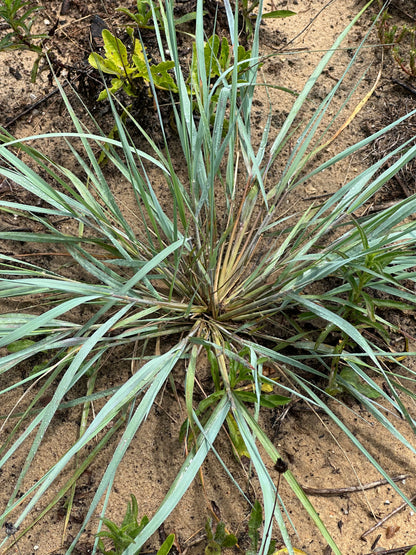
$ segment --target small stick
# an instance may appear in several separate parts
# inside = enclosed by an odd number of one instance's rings
[[[339,488],[322,488],[324,489],[310,487],[306,486],[301,486],[303,490],[306,494],[315,495],[341,495],[341,494],[358,492],[374,488],[380,486],[385,485],[389,483],[389,481],[385,479],[384,479],[362,485]],[[411,475],[407,474],[405,475],[399,475],[391,478],[394,482],[403,480],[409,477]]]
[[[19,113],[13,118],[1,126],[5,129],[9,127],[21,118],[36,108],[41,104],[50,98],[54,95],[59,92],[60,88],[56,87],[51,91],[40,99],[29,106],[21,112]],[[70,81],[66,81],[62,83],[63,88],[64,87],[76,81],[81,75],[77,75]]]
[[[415,95],[416,95],[416,89],[406,83],[401,81],[394,78],[393,77],[392,82],[399,85],[404,88],[408,91]]]
[[[363,539],[375,530],[382,525],[389,519],[396,514],[405,508],[408,504],[409,503],[405,502],[395,509],[390,513],[383,518],[373,526],[362,534],[360,538]],[[416,494],[415,494],[410,498],[410,502],[413,502],[416,498]],[[394,551],[390,551],[390,553],[394,553]],[[387,550],[386,553],[388,553]]]
[[[56,87],[50,92],[46,95],[37,101],[32,104],[21,112],[19,113],[13,118],[1,126],[5,129],[6,129],[12,125],[14,123],[24,116],[29,113],[42,103],[54,95],[59,91],[59,87]]]
[[[381,537],[381,534],[378,534],[376,538],[373,542],[370,549],[372,553],[375,549]]]

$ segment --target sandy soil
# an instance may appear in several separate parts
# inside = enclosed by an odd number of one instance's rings
[[[263,413],[262,422],[300,483],[311,488],[341,488],[368,483],[379,479],[379,474],[357,451],[326,415],[312,412],[304,403],[293,403],[286,413]],[[274,2],[274,7],[293,9],[298,16],[279,21],[268,20],[262,31],[262,53],[280,53],[263,65],[264,81],[300,91],[320,57],[363,4],[352,0],[307,0],[301,1]],[[140,514],[151,515],[166,493],[184,458],[183,446],[178,440],[178,432],[184,417],[184,402],[178,403],[168,387],[146,422],[143,430],[132,444],[117,474],[107,516],[120,523],[131,493],[138,497]],[[311,493],[311,499],[344,555],[366,555],[379,534],[378,548],[392,549],[416,544],[416,515],[407,507],[363,540],[360,535],[402,503],[401,499],[387,484],[372,489],[350,493]],[[237,491],[214,456],[210,454],[203,467],[204,486],[197,480],[164,525],[165,533],[176,532],[178,553],[200,555],[205,551],[204,524],[215,506],[229,530],[240,538],[243,549],[250,507]],[[0,122],[18,137],[68,128],[69,122],[57,93],[33,108],[33,104],[52,91],[47,72],[42,73],[34,85],[28,81],[33,55],[26,53],[0,53]],[[119,4],[108,0],[89,3],[71,1],[67,14],[59,16],[61,3],[47,0],[43,24],[48,28],[60,17],[60,23],[52,42],[59,59],[74,67],[84,64],[89,52],[90,16],[98,15],[109,23],[115,22],[114,7]],[[407,475],[401,480],[403,489],[409,496],[416,494],[416,458],[402,447],[392,444],[385,430],[359,406],[349,401],[346,408],[334,401],[331,408],[366,446],[376,461],[392,475]],[[377,90],[353,122],[327,150],[331,154],[364,136],[404,110],[416,109],[416,95],[391,80],[408,81],[393,63],[385,60]],[[45,438],[33,468],[22,485],[22,492],[39,479],[44,471],[63,454],[77,435],[80,411],[62,411]],[[25,555],[63,554],[62,540],[64,511],[61,505],[45,517],[19,541],[20,552]],[[327,545],[282,480],[280,494],[289,508],[290,517],[297,531],[292,533],[293,545],[311,555],[330,555]],[[333,168],[325,177],[304,185],[293,201],[300,209],[314,198],[334,192],[378,153],[375,149],[349,162],[347,167]],[[111,453],[110,447],[80,480],[65,540],[65,545],[77,531]],[[341,51],[337,53],[315,90],[315,100],[321,100],[342,73],[355,47],[370,27],[371,19],[367,15],[353,30]],[[375,83],[382,63],[380,48],[367,48],[354,69],[356,78],[365,66],[370,68],[346,107],[349,114]],[[247,478],[248,467],[234,460],[227,439],[221,436],[216,447],[239,482],[245,484],[248,496],[260,495],[256,477]],[[11,464],[1,470],[0,510],[4,508],[27,454],[23,447]],[[112,371],[99,386],[111,387],[130,374],[129,353],[118,352],[107,362]],[[280,91],[269,91],[274,112],[273,130],[276,134],[294,98]],[[391,183],[380,204],[416,191],[414,177],[404,174],[401,182]],[[86,77],[84,99],[105,122],[105,106],[94,101],[100,88]],[[268,101],[260,91],[253,114],[261,132]],[[92,521],[82,538],[77,554],[90,553],[96,521]],[[415,1],[397,4],[396,16],[407,22],[406,13],[416,14]],[[18,391],[3,400],[1,414],[6,416],[23,392]],[[115,194],[128,208],[129,194],[121,184],[114,183]],[[405,423],[393,415],[395,426],[414,444]],[[0,194],[5,198],[18,194],[6,184],[0,184]],[[1,229],[13,229],[11,216],[1,215]],[[407,314],[405,322],[409,333],[414,333],[415,316]],[[143,551],[149,553],[161,542],[156,536]],[[1,388],[20,376],[0,376]],[[15,122],[11,120],[27,108],[31,108]],[[10,253],[10,245],[1,244],[2,252]],[[373,36],[368,43],[375,46],[378,37]],[[11,427],[9,423],[3,431],[3,440]],[[387,149],[389,144],[379,144],[379,150]],[[65,160],[65,151],[55,154]],[[68,75],[68,68],[63,68],[61,76]],[[275,531],[274,536],[279,544],[280,536]],[[73,70],[69,78],[80,74]],[[416,345],[409,345],[409,350],[416,350]]]

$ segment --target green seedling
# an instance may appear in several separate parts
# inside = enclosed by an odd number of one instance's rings
[[[415,307],[414,301],[397,300],[380,295],[383,289],[382,282],[388,283],[392,279],[388,269],[395,265],[399,265],[401,259],[411,255],[410,251],[404,249],[399,245],[388,251],[384,249],[372,249],[367,236],[362,227],[356,220],[352,221],[357,230],[358,246],[369,253],[365,256],[362,264],[352,264],[340,267],[339,274],[344,283],[337,290],[333,290],[330,295],[334,300],[348,290],[347,298],[340,302],[337,312],[339,316],[351,322],[360,331],[368,330],[377,334],[384,343],[390,344],[390,329],[399,329],[390,323],[386,323],[379,315],[380,311],[388,309],[402,311],[414,311]],[[345,392],[345,386],[337,382],[340,360],[340,354],[349,348],[356,349],[358,345],[342,330],[330,322],[322,332],[316,343],[317,347],[334,331],[340,332],[340,340],[335,347],[327,391],[333,394]],[[349,368],[345,368],[340,372],[339,377],[362,394],[373,399],[380,396],[369,384],[363,384],[356,374]],[[358,360],[358,365],[363,363]]]
[[[49,36],[46,34],[33,34],[31,30],[38,13],[42,8],[33,4],[29,1],[19,0],[3,0],[0,3],[0,20],[4,20],[10,30],[4,37],[0,39],[0,51],[27,50],[36,53],[37,57],[33,64],[31,74],[31,81],[35,82],[40,62],[45,55],[43,51],[42,44],[43,40]]]
[[[207,546],[206,546],[204,551],[205,555],[221,555],[224,549],[234,547],[237,543],[237,539],[235,535],[228,533],[225,529],[225,524],[219,521],[214,530],[213,526],[212,519],[208,519],[205,526],[208,542]]]
[[[250,541],[250,548],[246,551],[245,555],[258,555],[260,546],[261,535],[260,534],[260,529],[263,524],[263,514],[261,505],[257,499],[254,504],[251,512],[249,521],[248,526],[248,534]],[[272,555],[275,550],[276,541],[271,541],[269,548],[266,555]]]
[[[387,10],[382,15],[377,26],[379,39],[382,44],[388,49],[392,57],[402,71],[411,77],[416,77],[416,26],[409,26],[405,25],[401,26],[391,24],[391,17]]]
[[[226,37],[220,39],[218,35],[213,34],[204,45],[204,61],[207,73],[211,79],[220,76],[232,67],[233,59],[232,49]],[[238,45],[237,52],[237,59],[235,62],[238,66],[238,70],[239,82],[245,82],[245,74],[250,64],[251,50],[246,50],[243,45]],[[196,45],[194,42],[193,49],[192,71],[195,76],[197,69],[197,64],[201,62],[197,58]],[[232,77],[231,71],[226,76],[227,83],[231,83]]]
[[[117,526],[114,522],[104,517],[103,522],[109,531],[102,531],[97,534],[98,539],[98,548],[102,555],[121,555],[129,545],[133,543],[138,534],[145,528],[149,521],[148,516],[143,516],[140,522],[138,520],[138,504],[135,496],[131,493],[131,502],[128,503],[127,509],[121,526]],[[174,542],[174,534],[170,534],[166,539],[158,551],[156,555],[167,555],[170,551]],[[103,537],[111,540],[113,544],[113,549],[107,550],[104,544]],[[134,551],[135,555],[140,553],[141,549]]]
[[[123,13],[132,19],[137,26],[142,29],[149,29],[154,30],[155,26],[153,22],[154,18],[156,18],[159,28],[164,29],[164,23],[159,6],[155,5],[149,0],[137,0],[137,10],[135,13],[126,8],[122,7],[115,10]],[[175,26],[188,22],[196,18],[196,12],[190,12],[181,17],[174,20]]]
[[[126,47],[121,40],[116,37],[105,28],[102,32],[104,43],[105,58],[94,52],[89,57],[89,62],[91,66],[106,74],[114,75],[115,76],[111,81],[111,87],[102,91],[97,100],[102,100],[107,98],[109,93],[114,94],[122,88],[130,97],[137,97],[146,85],[152,81],[156,88],[166,90],[177,91],[177,87],[172,77],[168,71],[174,67],[174,61],[165,61],[155,65],[151,65],[146,59],[145,52],[140,41],[134,38],[132,28],[128,32],[133,43],[133,52],[131,56],[128,55]]]
[[[137,0],[137,11],[134,13],[128,9],[124,7],[119,8],[118,7],[116,11],[123,13],[132,19],[136,24],[139,28],[146,29],[155,29],[155,25],[151,24],[153,16],[152,6],[152,2],[148,0]],[[158,6],[154,6],[154,13],[159,23],[160,21],[160,9]]]

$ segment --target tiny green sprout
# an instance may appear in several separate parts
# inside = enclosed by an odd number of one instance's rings
[[[211,109],[210,118],[213,120],[220,95],[222,89],[227,86],[231,86],[233,78],[233,66],[237,66],[237,84],[243,84],[248,83],[247,70],[249,69],[251,57],[251,50],[246,50],[243,45],[238,45],[236,59],[234,59],[233,50],[226,37],[220,39],[218,35],[214,34],[204,43],[203,58],[206,74],[211,81],[211,86],[215,89],[210,93],[211,99],[210,105]],[[203,99],[203,92],[200,87],[200,82],[199,73],[201,61],[198,56],[196,42],[193,45],[193,53],[190,71],[190,75],[188,79],[188,93],[192,99],[199,99]],[[202,111],[199,103],[195,100],[193,108],[197,111]],[[239,87],[236,95],[240,97],[240,92],[241,88]],[[227,130],[227,122],[225,122],[224,129]]]
[[[225,528],[225,524],[223,522],[219,522],[216,526],[214,532],[212,521],[212,519],[208,519],[205,526],[208,542],[204,552],[207,555],[221,555],[223,549],[234,547],[237,543],[237,539],[235,535],[228,533]]]
[[[218,35],[214,34],[207,41],[204,46],[204,61],[206,70],[211,79],[220,76],[232,67],[233,57],[232,49],[226,37],[220,39]],[[237,59],[233,63],[238,64],[238,72],[239,82],[245,82],[245,73],[250,66],[251,50],[246,50],[242,45],[238,45],[237,54]],[[199,61],[197,56],[196,43],[193,44],[192,74],[194,78],[197,76],[198,65]],[[226,76],[227,83],[231,83],[232,77],[232,73],[230,70]]]
[[[97,534],[98,539],[98,549],[102,555],[122,555],[126,548],[133,543],[135,539],[148,523],[149,519],[145,514],[142,518],[139,524],[138,519],[138,504],[135,496],[131,493],[131,502],[128,502],[127,510],[122,523],[119,527],[113,522],[107,518],[101,519],[109,531],[102,531]],[[167,555],[170,551],[174,542],[174,534],[170,534],[166,539],[158,551],[156,555]],[[103,538],[107,538],[113,542],[113,549],[106,549]],[[137,555],[141,552],[139,548],[134,554]]]
[[[139,28],[148,29],[153,29],[155,28],[153,24],[151,24],[153,14],[151,1],[147,0],[137,0],[137,12],[134,13],[128,9],[124,7],[119,8],[118,7],[116,11],[123,13],[132,19],[136,23]],[[156,6],[154,8],[154,12],[158,21],[160,20],[160,8]]]
[[[177,87],[172,77],[168,71],[174,67],[174,61],[165,61],[153,66],[147,62],[143,48],[141,43],[138,39],[134,39],[132,29],[128,30],[134,46],[132,56],[128,55],[126,47],[121,40],[116,37],[108,30],[104,29],[102,33],[104,44],[105,58],[94,52],[90,55],[88,60],[91,66],[104,73],[115,76],[111,81],[111,87],[102,91],[97,100],[102,100],[107,98],[109,93],[114,94],[122,88],[130,97],[136,97],[146,84],[153,82],[155,88],[177,92]]]

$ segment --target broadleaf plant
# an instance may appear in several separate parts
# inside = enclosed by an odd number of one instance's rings
[[[157,64],[149,64],[146,59],[144,50],[140,40],[134,38],[132,32],[129,32],[134,46],[132,56],[128,55],[127,49],[123,42],[112,34],[109,30],[103,29],[102,33],[104,44],[105,58],[95,52],[89,55],[88,60],[91,66],[105,74],[116,75],[111,81],[111,87],[102,91],[97,100],[102,100],[107,98],[109,93],[113,94],[122,89],[131,97],[136,97],[146,84],[152,83],[156,88],[165,90],[178,91],[172,76],[168,73],[174,66],[174,62],[170,61],[163,61]]]
[[[141,29],[148,29],[155,30],[155,26],[153,23],[154,18],[162,29],[164,27],[163,19],[161,16],[160,7],[151,0],[137,0],[136,11],[134,12],[124,7],[117,8],[118,11],[126,15]],[[178,26],[184,23],[194,20],[196,16],[196,12],[189,12],[184,15],[175,19],[175,25]]]
[[[0,298],[15,299],[48,299],[42,309],[5,313],[0,316],[0,348],[29,339],[22,349],[9,351],[0,361],[0,371],[6,375],[39,354],[50,353],[49,365],[32,376],[14,379],[1,394],[40,381],[28,408],[15,425],[0,452],[0,466],[5,467],[19,449],[27,447],[25,462],[1,519],[21,526],[77,460],[77,467],[49,503],[48,510],[69,491],[110,439],[119,434],[116,446],[68,552],[72,552],[93,515],[105,516],[118,466],[166,384],[173,383],[179,365],[185,372],[184,384],[187,419],[183,436],[187,449],[181,469],[149,521],[125,550],[124,555],[135,555],[174,510],[201,469],[208,452],[221,457],[213,446],[225,423],[232,426],[240,454],[244,448],[258,481],[266,533],[261,539],[250,530],[259,553],[269,553],[273,534],[289,553],[297,547],[284,519],[293,494],[336,555],[342,553],[290,469],[280,477],[287,482],[285,494],[278,493],[270,469],[281,455],[260,424],[266,399],[302,398],[326,414],[401,497],[410,503],[405,494],[329,405],[334,394],[324,388],[336,385],[353,397],[384,426],[394,442],[415,453],[415,446],[397,429],[381,407],[389,407],[388,415],[400,413],[413,434],[416,427],[403,398],[413,398],[414,372],[405,366],[406,353],[395,353],[382,341],[385,333],[365,334],[371,322],[387,334],[394,328],[375,300],[382,296],[397,302],[397,311],[414,305],[416,221],[416,194],[400,201],[395,206],[358,216],[362,207],[416,154],[411,139],[353,177],[322,204],[289,213],[283,207],[300,185],[353,155],[415,113],[406,116],[336,154],[317,161],[313,156],[327,140],[326,121],[364,42],[356,49],[342,76],[302,125],[298,122],[304,106],[310,107],[311,90],[356,21],[371,2],[358,13],[321,59],[273,140],[269,136],[274,107],[270,106],[260,143],[253,140],[251,114],[257,79],[262,3],[254,26],[250,61],[244,85],[240,83],[238,62],[214,79],[206,67],[203,1],[197,3],[194,70],[183,68],[179,59],[172,3],[158,5],[176,80],[171,106],[182,154],[173,149],[166,136],[155,76],[148,72],[162,139],[156,142],[127,109],[123,115],[148,144],[142,149],[133,141],[111,94],[108,98],[119,138],[108,137],[91,115],[88,130],[75,113],[62,86],[61,93],[76,131],[14,139],[4,130],[0,147],[1,175],[39,199],[35,202],[0,200],[1,209],[26,220],[30,230],[0,230],[0,239],[9,243],[11,253],[15,242],[48,245],[71,258],[71,269],[32,262],[17,254],[1,254]],[[41,443],[68,397],[85,409],[92,400],[101,399],[104,405],[85,425],[67,452],[27,492],[21,489]],[[93,376],[113,371],[105,365],[107,355],[119,345],[133,353],[141,343],[145,354],[130,377],[110,390],[95,390]],[[104,174],[109,164],[135,195],[137,220],[130,222]],[[36,142],[65,140],[77,164],[77,173],[42,153]],[[210,405],[202,410],[196,390],[203,354],[208,352],[212,381],[206,387]],[[234,61],[238,50],[238,12],[225,0]],[[113,42],[113,73],[125,71],[125,53],[117,41]],[[154,186],[155,173],[164,181],[162,198]],[[94,446],[86,460],[77,457],[86,446]],[[101,150],[108,162],[104,169],[96,160]],[[86,315],[83,322],[73,316],[83,306]],[[269,170],[280,160],[278,177]],[[46,406],[39,402],[47,391],[49,396]],[[230,474],[232,485],[244,490]],[[85,396],[75,392],[85,384]],[[380,383],[381,379],[388,385],[388,395]],[[65,219],[65,233],[58,225]],[[358,302],[352,311],[351,298]]]

